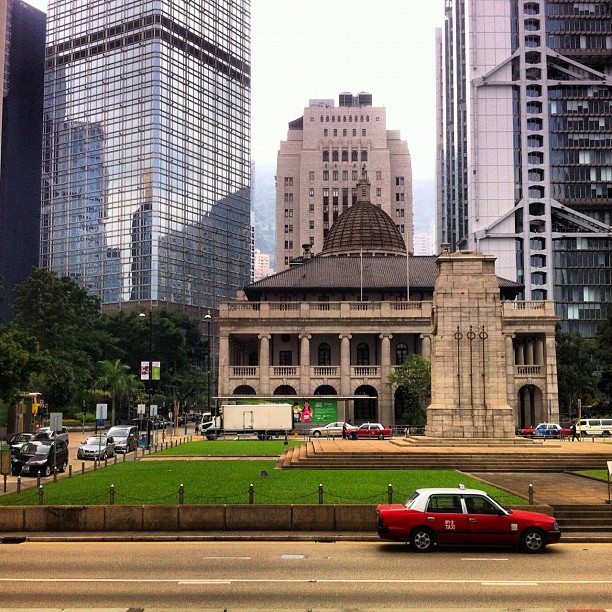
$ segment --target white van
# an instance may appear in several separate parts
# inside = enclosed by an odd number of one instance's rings
[[[580,420],[577,429],[581,435],[592,436],[608,436],[612,435],[612,418],[589,418]]]

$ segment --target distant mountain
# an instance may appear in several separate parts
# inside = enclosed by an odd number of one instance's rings
[[[275,269],[275,242],[276,192],[275,181],[276,165],[258,165],[253,162],[252,173],[252,207],[255,231],[255,247],[263,253],[271,254],[271,266]]]
[[[252,172],[252,206],[255,229],[255,247],[262,252],[271,255],[271,265],[275,268],[275,238],[276,192],[275,181],[276,165],[258,165],[254,162]],[[435,215],[435,179],[420,179],[413,182],[414,234],[423,233],[431,233],[432,225]]]

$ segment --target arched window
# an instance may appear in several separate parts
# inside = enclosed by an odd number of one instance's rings
[[[358,161],[358,152],[355,150],[354,149],[351,153],[351,160],[355,162]]]
[[[329,343],[321,343],[318,348],[318,366],[327,366],[331,365],[331,349]]]
[[[359,343],[357,346],[357,365],[370,365],[369,346],[367,343]]]
[[[400,365],[406,362],[408,355],[408,346],[404,343],[398,343],[396,347],[396,365]]]
[[[325,150],[324,152],[323,150],[323,162],[328,162],[329,160],[329,151]]]
[[[368,156],[367,151],[362,151],[361,154],[361,161],[363,162],[368,160]]]

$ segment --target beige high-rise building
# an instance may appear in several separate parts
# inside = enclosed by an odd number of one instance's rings
[[[302,116],[289,123],[287,139],[281,142],[278,154],[276,184],[276,246],[277,268],[280,271],[289,267],[291,260],[303,256],[303,245],[310,245],[313,254],[320,252],[331,227],[338,217],[357,201],[357,181],[361,178],[364,167],[371,184],[372,203],[379,206],[391,217],[411,252],[413,251],[413,219],[411,162],[407,141],[401,140],[399,130],[387,130],[385,107],[372,106],[372,94],[363,92],[356,94],[340,93],[338,106],[330,99],[311,99]]]

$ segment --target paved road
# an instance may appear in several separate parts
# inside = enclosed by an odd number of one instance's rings
[[[519,610],[612,607],[612,545],[558,544],[539,555],[529,555],[503,549],[455,549],[419,555],[401,544],[294,542],[272,543],[181,543],[29,543],[0,546],[0,607],[81,608],[155,608],[227,610],[310,610],[314,609],[359,610],[420,608],[435,609],[514,609]]]

